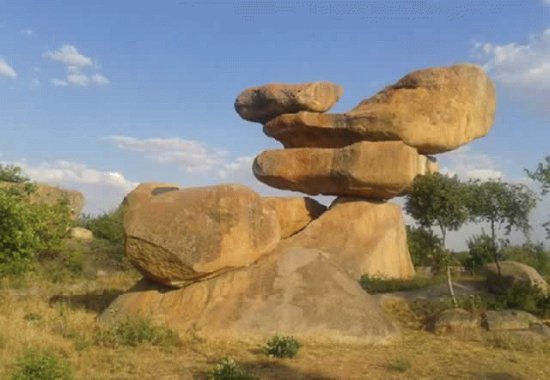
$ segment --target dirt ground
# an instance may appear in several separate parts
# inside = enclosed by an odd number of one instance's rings
[[[115,297],[133,284],[135,277],[118,274],[112,274],[98,279],[59,284],[45,283],[38,280],[21,283],[2,283],[0,290],[0,379],[9,379],[18,358],[27,347],[43,348],[68,360],[79,379],[201,379],[221,358],[230,357],[261,379],[542,379],[550,379],[550,345],[534,342],[510,343],[507,336],[490,337],[479,334],[467,336],[437,336],[429,332],[404,327],[402,338],[383,346],[375,345],[302,342],[303,346],[294,359],[275,359],[267,357],[260,348],[264,342],[218,341],[205,340],[196,335],[180,336],[181,342],[175,346],[164,348],[145,344],[135,347],[123,346],[112,348],[87,343],[96,332],[95,318]]]

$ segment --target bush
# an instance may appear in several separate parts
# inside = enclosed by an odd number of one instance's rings
[[[388,364],[388,368],[389,368],[395,371],[401,372],[405,372],[409,369],[411,368],[411,364],[409,360],[405,358],[400,357],[393,360]]]
[[[99,333],[97,339],[97,344],[117,347],[121,345],[134,347],[143,344],[149,344],[157,346],[168,347],[178,344],[180,340],[177,334],[172,330],[163,326],[155,326],[148,319],[135,318],[133,319],[127,319],[116,324],[110,328]]]
[[[542,276],[550,276],[550,252],[545,250],[542,243],[535,244],[531,243],[527,243],[521,246],[508,246],[503,249],[502,254],[505,260],[510,260],[520,262],[535,268]]]
[[[483,233],[479,235],[476,235],[467,241],[468,249],[468,258],[465,260],[464,265],[467,268],[473,271],[478,270],[486,264],[494,261],[492,250],[492,241],[491,237]]]
[[[274,336],[269,339],[264,347],[264,352],[268,355],[273,357],[284,358],[293,358],[298,352],[301,346],[299,342],[294,338],[289,336],[285,337],[278,336]]]
[[[96,238],[105,240],[114,243],[124,243],[123,214],[123,207],[121,206],[116,209],[97,216],[87,215],[82,216],[78,222],[78,225],[91,230]]]
[[[427,287],[436,284],[440,283],[444,280],[439,277],[429,278],[417,277],[410,279],[395,279],[364,275],[360,279],[360,286],[370,294],[383,293],[388,293],[402,291],[408,291]]]
[[[12,380],[68,380],[73,379],[73,374],[70,365],[64,360],[60,359],[52,353],[44,350],[29,349],[17,360],[16,369],[12,376]]]
[[[70,210],[66,202],[62,202],[52,205],[33,203],[29,202],[29,195],[36,189],[30,184],[24,184],[20,186],[0,187],[0,276],[8,274],[21,274],[31,269],[36,260],[39,253],[59,247],[68,230],[71,223],[70,218]]]
[[[214,380],[252,380],[257,378],[252,375],[245,369],[240,367],[233,359],[229,358],[225,358],[220,361],[214,368],[207,373],[207,379]]]
[[[20,167],[9,165],[3,166],[5,165],[0,164],[0,181],[2,182],[19,183],[23,183],[28,182],[28,178],[23,175]]]
[[[441,239],[430,230],[422,227],[413,227],[407,226],[407,241],[412,260],[415,266],[430,266],[435,273],[440,273],[445,266],[445,254]]]
[[[532,285],[528,282],[524,281],[514,283],[511,287],[507,289],[505,293],[496,297],[496,303],[503,308],[517,309],[526,311],[544,318],[550,316],[550,295],[546,295],[539,287]]]

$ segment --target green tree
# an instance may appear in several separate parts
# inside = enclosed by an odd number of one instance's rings
[[[444,256],[444,251],[441,240],[432,230],[419,226],[420,227],[407,226],[407,242],[412,261],[415,266],[428,266],[432,267],[433,272],[438,273],[445,267]]]
[[[540,183],[542,187],[541,191],[541,195],[545,195],[550,192],[550,156],[546,156],[543,162],[539,163],[535,171],[532,172],[528,170],[525,170],[530,178]],[[543,224],[543,226],[546,230],[547,234],[547,239],[550,239],[550,221],[548,221]]]
[[[70,216],[70,209],[65,201],[52,205],[31,202],[29,196],[37,189],[20,175],[20,169],[8,169],[8,173],[18,173],[18,178],[22,179],[18,184],[0,187],[0,276],[8,273],[15,274],[20,274],[30,269],[41,252],[53,249],[59,246],[67,232],[71,223]],[[4,178],[5,171],[3,167],[0,176]]]
[[[467,221],[469,216],[467,207],[469,195],[469,187],[464,183],[459,180],[457,176],[452,177],[438,174],[417,177],[414,182],[412,192],[406,197],[405,210],[416,220],[418,224],[426,228],[438,228],[441,235],[441,239],[445,254],[446,260],[446,268],[448,285],[451,296],[455,305],[457,304],[454,292],[451,275],[450,264],[450,253],[446,246],[446,242],[447,232],[457,230]]]
[[[21,183],[28,182],[28,178],[23,175],[21,168],[16,166],[10,165],[4,165],[0,164],[0,181],[2,182]]]
[[[529,218],[530,213],[536,205],[537,199],[534,193],[530,189],[523,185],[519,184],[513,184],[495,180],[485,182],[471,181],[470,185],[471,196],[468,205],[471,220],[475,222],[487,222],[490,227],[490,251],[493,259],[497,267],[498,274],[500,279],[499,249],[497,242],[497,229],[503,228],[506,236],[514,229],[522,232],[527,235],[530,229]]]

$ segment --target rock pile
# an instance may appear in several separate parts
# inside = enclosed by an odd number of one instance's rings
[[[254,160],[253,173],[260,181],[280,189],[338,196],[329,209],[308,197],[262,197],[244,186],[228,185],[183,189],[167,184],[142,184],[126,197],[124,222],[127,256],[146,278],[117,300],[100,316],[104,324],[129,316],[141,315],[164,322],[182,331],[192,329],[204,336],[265,337],[278,333],[321,339],[356,339],[379,343],[398,333],[396,327],[389,321],[376,301],[361,289],[357,280],[364,274],[398,278],[411,277],[414,270],[407,247],[404,221],[400,207],[386,201],[409,191],[416,176],[437,172],[438,166],[434,158],[426,155],[452,150],[487,133],[493,121],[495,105],[493,86],[480,68],[471,64],[415,71],[345,114],[325,114],[342,96],[342,87],[326,82],[299,84],[273,84],[247,89],[236,100],[235,109],[243,119],[262,123],[266,134],[282,142],[286,149],[265,151]]]

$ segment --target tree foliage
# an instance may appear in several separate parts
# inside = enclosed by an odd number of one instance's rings
[[[542,195],[545,195],[550,192],[550,156],[546,156],[543,162],[539,163],[536,170],[532,172],[528,170],[525,170],[530,178],[540,183],[542,187],[541,192]],[[543,226],[546,230],[547,234],[547,239],[550,239],[550,221],[548,221],[543,224]]]
[[[407,242],[412,261],[415,266],[424,266],[432,268],[433,272],[438,273],[445,267],[445,253],[443,248],[441,239],[431,230],[423,227],[415,227],[407,226]]]
[[[0,276],[8,273],[15,274],[20,274],[30,269],[40,253],[44,251],[53,249],[60,245],[61,241],[66,234],[71,224],[70,215],[70,209],[67,202],[59,202],[53,205],[31,202],[29,196],[37,189],[25,180],[14,186],[0,187]],[[8,174],[18,173],[19,178],[25,178],[20,175],[20,170],[7,169]],[[6,178],[4,167],[0,171],[0,178]]]
[[[470,219],[476,222],[487,222],[490,227],[490,251],[500,273],[499,258],[499,250],[497,242],[497,233],[500,228],[504,229],[505,235],[509,235],[513,229],[518,230],[526,234],[530,231],[529,216],[530,213],[536,205],[537,199],[534,193],[530,189],[523,185],[519,184],[514,184],[493,180],[484,182],[475,181],[469,182],[471,196],[468,203],[469,207]]]
[[[28,178],[23,175],[21,168],[16,166],[10,165],[4,165],[0,164],[0,182],[21,183],[28,182]]]

